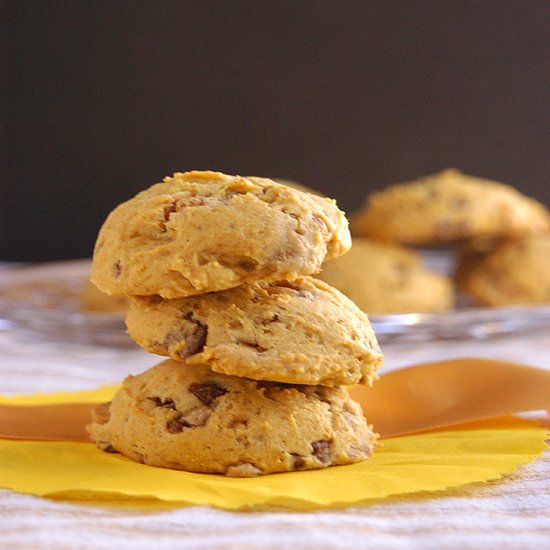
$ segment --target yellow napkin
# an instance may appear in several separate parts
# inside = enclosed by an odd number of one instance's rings
[[[104,497],[112,502],[114,496],[123,498],[126,505],[131,505],[130,496],[139,504],[144,499],[155,499],[186,505],[210,505],[231,510],[261,507],[281,507],[306,510],[364,504],[373,500],[425,491],[438,491],[470,483],[496,479],[533,459],[543,451],[545,431],[532,422],[513,418],[504,418],[463,426],[453,429],[400,437],[384,440],[371,459],[361,463],[312,471],[285,473],[246,479],[228,478],[223,476],[191,473],[151,467],[134,462],[120,455],[103,453],[90,443],[0,440],[0,486],[26,493],[42,496],[81,499],[92,498],[96,503]]]
[[[424,433],[384,439],[371,459],[362,463],[313,471],[279,474],[250,479],[236,479],[155,468],[136,463],[120,455],[103,453],[89,443],[61,441],[29,441],[33,438],[84,440],[82,427],[91,404],[109,400],[117,387],[101,388],[95,391],[0,398],[0,435],[11,437],[24,437],[28,440],[0,440],[0,486],[36,495],[80,499],[118,499],[128,503],[161,502],[195,505],[206,504],[228,509],[242,509],[264,506],[310,509],[360,504],[387,497],[427,491],[437,491],[470,483],[496,479],[535,458],[545,449],[546,431],[533,422],[509,417],[481,421],[433,431],[435,427],[514,412],[544,408],[550,406],[550,372],[505,362],[477,359],[466,359],[415,366],[382,376],[373,388],[353,387],[352,393],[362,404],[369,420],[384,435],[432,430]],[[68,422],[67,414],[77,412],[81,415]],[[54,434],[41,429],[52,422]]]

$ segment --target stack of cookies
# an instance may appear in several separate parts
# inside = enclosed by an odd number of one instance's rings
[[[122,453],[135,460],[153,466],[242,477],[351,463],[368,459],[377,440],[360,409],[342,386],[358,383],[371,383],[383,358],[366,314],[340,292],[308,275],[318,272],[324,260],[345,254],[351,244],[346,218],[331,199],[319,197],[261,178],[245,178],[213,172],[176,173],[114,209],[102,227],[94,251],[92,281],[106,294],[128,296],[127,328],[131,337],[146,350],[171,358],[143,373],[126,379],[112,402],[96,408],[89,430],[97,445],[105,451]]]

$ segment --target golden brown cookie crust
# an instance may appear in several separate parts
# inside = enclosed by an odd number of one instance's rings
[[[345,255],[324,264],[319,278],[338,289],[355,303],[360,308],[369,314],[377,314],[442,311],[453,309],[453,284],[449,278],[429,271],[423,267],[419,256],[416,252],[401,247],[388,245],[361,238],[354,238],[351,250]]]
[[[168,360],[139,375],[128,377],[111,403],[98,408],[88,430],[98,446],[107,452],[120,452],[137,461],[154,466],[195,472],[224,474],[229,476],[248,477],[264,474],[310,469],[357,462],[367,459],[373,453],[376,437],[367,423],[358,404],[351,399],[344,388],[328,388],[312,386],[296,386],[256,381],[214,373],[207,367]]]
[[[472,238],[510,238],[547,231],[550,227],[550,215],[545,207],[533,199],[525,196],[510,186],[497,182],[465,175],[454,169],[448,169],[436,174],[424,177],[412,182],[392,185],[381,191],[370,195],[361,210],[352,217],[352,230],[354,235],[390,242],[419,245],[437,244]]]
[[[460,277],[459,283],[462,289],[483,305],[494,306],[500,306],[520,304],[539,304],[550,303],[550,234],[547,233],[501,244],[495,250],[484,255],[479,254],[466,256],[462,258],[463,266],[459,266],[458,273]]]
[[[127,318],[128,333],[142,347],[148,351],[186,361],[190,364],[206,364],[215,371],[237,376],[297,384],[313,384],[329,386],[362,382],[370,383],[375,377],[375,371],[382,361],[382,355],[367,315],[342,294],[325,283],[310,277],[299,277],[292,281],[261,282],[207,295],[171,300],[164,300],[158,297],[131,297]]]
[[[117,207],[108,217],[100,231],[95,247],[91,280],[106,294],[149,295],[157,294],[167,298],[183,297],[232,288],[246,282],[287,278],[318,272],[325,258],[337,257],[347,251],[351,243],[346,219],[333,200],[304,193],[263,178],[231,176],[216,172],[195,172],[175,174]]]

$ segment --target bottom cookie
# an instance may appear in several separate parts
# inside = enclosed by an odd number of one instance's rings
[[[216,473],[236,477],[248,477],[279,472],[312,469],[357,462],[367,459],[373,452],[377,437],[367,423],[358,404],[352,400],[345,389],[316,386],[293,385],[253,380],[215,373],[205,366],[188,365],[183,361],[167,360],[137,376],[129,376],[111,402],[96,407],[88,430],[98,446],[106,452],[119,452],[139,462],[153,466],[204,473]]]

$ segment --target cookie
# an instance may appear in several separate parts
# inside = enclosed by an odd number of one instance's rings
[[[483,255],[477,254],[465,255],[462,259],[463,266],[459,264],[458,270],[460,287],[481,304],[491,306],[501,306],[519,304],[537,304],[550,303],[550,281],[548,275],[550,271],[550,233],[532,236],[521,240],[511,241],[502,244],[493,251]]]
[[[148,351],[180,360],[186,360],[188,364],[205,364],[217,372],[259,380],[269,380],[287,383],[331,386],[340,384],[369,383],[375,378],[375,370],[382,361],[381,352],[367,316],[345,296],[325,283],[310,277],[300,277],[292,281],[264,282],[242,285],[233,289],[200,296],[169,300],[158,297],[131,297],[126,321],[129,335],[142,347]]]
[[[339,256],[350,248],[350,238],[347,220],[334,201],[299,191],[266,179],[225,175],[221,173],[196,171],[176,174],[117,207],[108,217],[101,229],[96,243],[92,268],[92,281],[106,294],[149,295],[157,294],[167,298],[184,297],[232,288],[247,282],[293,278],[298,275],[318,272],[324,259]]]
[[[318,277],[342,292],[363,310],[369,314],[378,314],[441,311],[453,309],[453,285],[448,277],[431,272],[423,267],[420,257],[416,252],[401,247],[386,245],[365,239],[354,238],[351,249],[346,255],[326,263]]]
[[[352,219],[352,231],[354,235],[390,242],[418,245],[440,244],[469,238],[513,238],[546,231],[550,228],[550,216],[548,210],[540,203],[523,195],[512,187],[501,183],[465,175],[455,169],[449,169],[436,174],[420,178],[414,182],[393,185],[382,191],[371,194],[363,207]]]
[[[204,473],[214,473],[237,477],[248,477],[279,472],[320,468],[366,460],[372,453],[377,438],[366,422],[359,405],[351,399],[345,389],[290,385],[256,381],[215,373],[205,366],[168,360],[139,375],[127,377],[111,403],[97,408],[88,429],[97,446],[108,452],[119,452],[139,462],[153,466]]]

